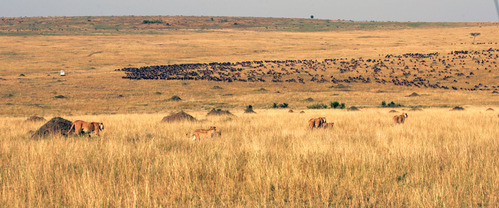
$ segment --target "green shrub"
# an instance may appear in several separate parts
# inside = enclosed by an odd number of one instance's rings
[[[328,106],[324,104],[314,104],[316,105],[307,106],[308,109],[326,109]]]
[[[403,105],[399,104],[397,104],[392,101],[389,103],[387,105],[385,101],[382,101],[381,106],[384,107],[403,107]]]
[[[286,103],[279,104],[275,103],[274,102],[272,107],[275,108],[287,108],[289,105]]]
[[[143,20],[142,24],[161,24],[164,22],[161,20]]]
[[[335,109],[339,107],[340,105],[340,103],[336,101],[335,102],[331,102],[330,105],[330,107]]]
[[[387,107],[403,107],[403,105],[399,104],[397,104],[392,101],[392,103],[391,101],[388,105],[387,103]]]
[[[252,105],[251,105],[247,106],[247,107],[244,112],[247,113],[255,113],[253,109]]]

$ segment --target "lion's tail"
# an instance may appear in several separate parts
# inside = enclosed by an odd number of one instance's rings
[[[75,128],[75,123],[73,122],[71,127],[67,133],[69,135],[71,131],[73,128],[74,126]]]

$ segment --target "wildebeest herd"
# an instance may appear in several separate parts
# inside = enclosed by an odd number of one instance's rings
[[[302,83],[308,82],[325,83],[374,83],[423,88],[433,88],[453,90],[484,91],[493,91],[497,93],[499,86],[496,81],[484,82],[488,80],[480,79],[486,76],[497,75],[497,58],[499,58],[499,49],[490,49],[480,51],[453,51],[447,54],[433,53],[424,54],[418,53],[408,53],[401,55],[384,55],[377,59],[354,58],[350,59],[341,58],[337,59],[314,60],[252,61],[240,62],[181,64],[153,66],[147,66],[139,68],[124,68],[115,70],[126,72],[124,79],[153,79],[176,80],[201,80],[231,82],[279,82]]]

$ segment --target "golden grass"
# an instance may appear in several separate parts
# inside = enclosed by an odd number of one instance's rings
[[[258,114],[252,115],[236,112],[237,117],[206,117],[204,112],[187,112],[203,121],[199,122],[161,123],[161,114],[140,114],[70,117],[66,119],[100,120],[106,127],[101,137],[52,137],[42,140],[30,140],[27,131],[37,129],[42,123],[28,123],[20,118],[4,118],[0,120],[0,158],[2,166],[0,171],[1,204],[8,207],[99,206],[280,206],[391,206],[399,207],[474,206],[494,207],[499,205],[498,162],[496,155],[499,150],[499,120],[496,112],[487,112],[480,108],[472,108],[462,112],[434,109],[409,113],[409,117],[404,125],[395,125],[386,109],[375,109],[352,112],[336,110],[309,110],[305,114],[289,113],[283,110],[257,110]],[[184,134],[213,125],[223,132],[221,137],[194,142]],[[323,115],[336,126],[331,130],[307,130],[307,119]]]
[[[330,88],[331,84],[226,83],[199,81],[135,81],[120,79],[124,74],[113,69],[131,66],[238,61],[346,58],[378,58],[388,54],[447,52],[455,50],[482,50],[497,47],[498,27],[489,24],[475,27],[399,29],[359,31],[303,32],[220,30],[171,30],[157,34],[74,35],[64,32],[56,36],[0,36],[0,207],[48,207],[71,206],[101,207],[164,206],[228,206],[233,207],[276,206],[297,207],[310,206],[443,207],[499,207],[498,122],[497,112],[484,111],[489,106],[499,110],[499,96],[491,93],[424,89],[373,84],[352,84],[346,89]],[[59,116],[70,120],[103,121],[106,127],[101,137],[52,137],[42,140],[31,140],[29,131],[38,129],[44,122],[24,122],[28,115]],[[306,110],[305,114],[287,113],[287,109],[271,110],[272,103],[288,103],[296,112],[316,103],[328,104],[332,101],[363,107],[358,113],[339,110]],[[388,108],[377,108],[382,101],[425,107],[422,111],[410,111],[406,125],[394,125]],[[186,135],[196,129],[215,125],[224,133],[219,138],[194,142]],[[160,123],[161,118],[170,112],[184,109],[201,122]],[[335,122],[335,129],[311,131],[306,128],[308,118],[326,116],[329,122]],[[206,117],[206,111],[214,107],[228,109],[238,117]],[[496,69],[489,77],[478,77],[492,84],[499,76]],[[247,115],[241,111],[248,105],[253,105],[257,115]],[[486,44],[471,44],[470,32],[481,32],[475,41]],[[455,105],[466,106],[463,112],[448,111]],[[182,102],[167,101],[173,95],[181,96]],[[64,77],[57,76],[61,69],[69,74]],[[422,96],[406,97],[415,91]],[[68,98],[55,98],[59,94]],[[311,96],[313,102],[304,101]]]

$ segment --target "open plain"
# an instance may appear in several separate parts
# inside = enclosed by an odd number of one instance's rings
[[[150,17],[65,17],[1,18],[0,26],[0,206],[12,207],[103,206],[231,206],[295,206],[468,207],[497,207],[499,203],[499,67],[499,23],[426,23],[358,22],[338,20],[222,17]],[[25,121],[31,115],[102,122],[106,125],[100,137],[57,136],[35,139],[30,137],[44,122]],[[215,125],[221,136],[194,142],[189,136],[194,130]],[[163,123],[160,118],[182,109],[198,121]],[[334,123],[333,129],[307,129],[307,120],[321,116]],[[207,116],[207,111],[214,108],[229,109],[235,116]],[[394,124],[392,117],[403,112],[409,113],[405,124]],[[345,103],[345,109],[331,109],[333,102]],[[130,72],[141,68],[147,71],[134,78]],[[251,104],[256,114],[242,113]],[[462,111],[450,111],[455,106],[464,107]],[[169,69],[152,73],[147,69]],[[360,111],[346,111],[354,105]],[[382,102],[395,105],[382,107]],[[474,38],[470,33],[481,33]],[[63,69],[66,76],[58,75]]]

